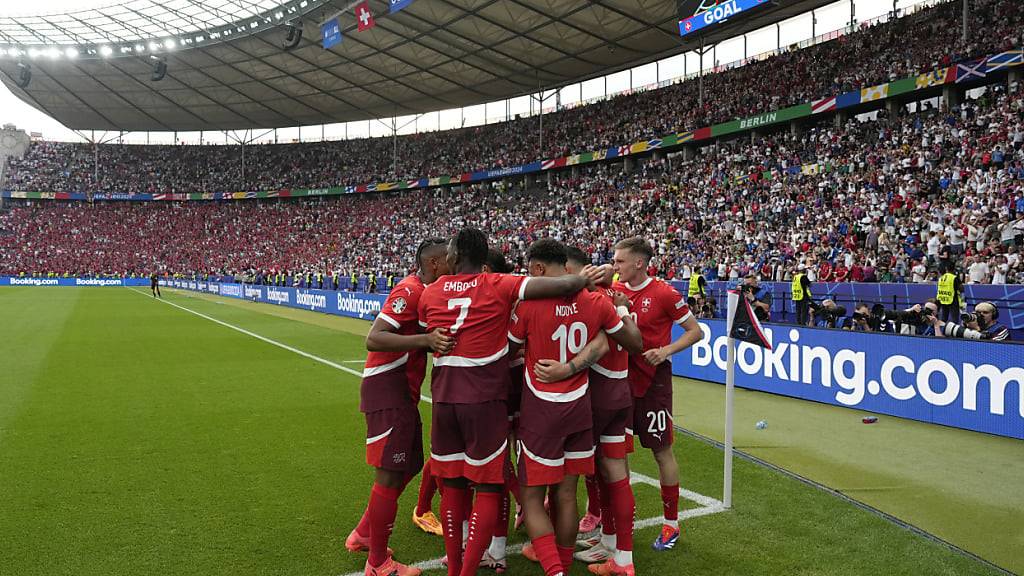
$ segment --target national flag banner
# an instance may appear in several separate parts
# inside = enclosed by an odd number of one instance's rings
[[[154,200],[161,201],[165,201],[169,199],[168,197],[169,195],[165,193],[159,193],[154,195]]]
[[[861,89],[861,103],[864,103],[879,100],[888,97],[889,88],[889,84],[884,84]]]
[[[820,173],[820,165],[816,163],[814,164],[809,164],[801,166],[801,173],[805,175],[816,175]]]
[[[662,139],[655,138],[657,139],[652,139],[647,142],[647,147],[650,151],[650,149],[659,149],[662,145]]]
[[[541,166],[542,170],[546,170],[565,166],[566,160],[564,156],[559,158],[549,159],[543,161]]]
[[[389,0],[389,13],[395,13],[405,8],[411,4],[414,0]]]
[[[986,70],[990,73],[1005,68],[1020,66],[1024,60],[1024,51],[1020,50],[1014,50],[1005,52],[989,57],[986,62]]]
[[[987,76],[986,67],[986,58],[962,63],[956,65],[956,77],[955,82],[960,83],[983,79]]]
[[[727,315],[732,318],[728,336],[740,341],[771,350],[772,346],[767,338],[761,325],[753,311],[751,304],[741,292],[735,291],[730,291],[731,299],[737,301],[735,308]]]
[[[630,145],[630,151],[632,154],[644,152],[648,149],[648,142],[638,142]]]
[[[342,35],[338,18],[334,18],[321,25],[322,48],[326,50],[342,42]]]
[[[694,139],[694,134],[691,130],[690,131],[677,133],[677,143],[682,143],[690,141]]]
[[[375,26],[375,22],[367,0],[355,6],[355,13],[359,32],[367,30]]]
[[[826,98],[812,102],[812,115],[835,110],[837,105],[837,97],[832,97],[830,98]]]
[[[619,146],[617,150],[617,156],[621,157],[622,156],[626,156],[630,154],[630,147],[628,146]]]
[[[941,68],[918,76],[915,81],[916,90],[945,84],[947,81],[947,76],[948,68]]]
[[[416,179],[418,180],[410,180],[406,182],[407,189],[408,188],[416,188],[420,186],[420,180]]]
[[[836,108],[840,109],[857,105],[861,103],[861,91],[853,91],[836,96]]]

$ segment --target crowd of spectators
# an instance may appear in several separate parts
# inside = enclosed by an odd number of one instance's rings
[[[699,149],[693,160],[677,155],[659,160],[647,159],[627,174],[620,163],[555,173],[550,183],[524,189],[522,181],[415,191],[301,199],[168,202],[98,202],[12,201],[0,213],[0,273],[145,274],[155,270],[181,274],[271,276],[285,271],[296,276],[321,273],[345,279],[352,274],[400,275],[411,268],[414,248],[423,237],[447,235],[468,224],[488,231],[494,243],[521,271],[526,247],[537,238],[551,236],[585,249],[595,261],[607,261],[617,240],[640,234],[656,246],[652,272],[668,279],[683,279],[697,272],[709,280],[743,278],[753,273],[763,280],[787,280],[801,270],[813,281],[932,282],[943,265],[960,270],[964,283],[1024,283],[1024,264],[1019,254],[1024,235],[1024,97],[1018,86],[996,85],[979,97],[948,110],[931,107],[890,117],[883,110],[875,120],[852,119],[839,128],[828,120],[799,134],[779,133],[752,141],[747,137]]]
[[[829,41],[703,76],[703,100],[695,78],[661,88],[622,95],[591,104],[564,109],[544,116],[544,148],[538,149],[538,121],[536,116],[464,129],[422,133],[397,138],[397,156],[391,137],[316,143],[239,146],[150,146],[107,144],[100,145],[36,142],[24,158],[9,161],[6,189],[32,191],[136,193],[226,192],[328,187],[444,175],[525,164],[532,161],[627,144],[677,131],[694,129],[924,72],[962,60],[1021,46],[1024,5],[1017,0],[975,0],[972,5],[970,41],[960,38],[960,2],[950,1],[886,23],[867,26]]]

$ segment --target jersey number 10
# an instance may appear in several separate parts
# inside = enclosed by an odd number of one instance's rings
[[[568,361],[567,352],[571,352],[574,355],[579,353],[583,348],[587,342],[588,336],[587,326],[581,322],[575,322],[568,326],[560,325],[551,336],[551,340],[559,342],[560,354],[559,362],[564,363]]]

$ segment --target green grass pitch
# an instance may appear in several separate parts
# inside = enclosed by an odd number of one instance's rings
[[[0,334],[4,343],[0,376],[0,574],[17,576],[96,575],[263,575],[340,576],[362,570],[365,557],[346,553],[341,541],[359,518],[369,491],[371,472],[364,463],[364,423],[358,411],[358,377],[150,298],[148,291],[117,288],[6,288],[0,291]],[[649,549],[658,527],[638,529],[636,565],[645,574],[799,575],[924,574],[997,574],[995,570],[819,490],[756,464],[736,461],[734,509],[689,519],[677,549],[659,554]],[[337,364],[359,370],[367,322],[164,290],[166,300]],[[682,435],[676,445],[685,489],[720,498],[722,453],[705,443]],[[442,540],[416,530],[409,520],[416,490],[403,495],[392,544],[402,562],[427,561],[443,554]],[[660,515],[660,500],[656,488],[636,484],[638,520]],[[649,454],[641,453],[631,461],[636,472],[655,477],[656,468]],[[517,556],[510,560],[509,574],[539,574],[540,569]],[[585,566],[575,565],[572,574],[586,574]]]

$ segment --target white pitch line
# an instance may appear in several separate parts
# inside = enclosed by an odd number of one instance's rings
[[[242,328],[166,300],[158,299],[159,301],[220,325],[297,354],[353,375],[361,377],[361,373],[336,363],[263,336]],[[682,520],[723,512],[725,508],[721,502],[701,494],[680,488],[680,496],[701,505],[699,508],[680,510],[678,517]],[[630,471],[632,484],[643,484],[660,488],[660,484],[656,479],[635,471]],[[634,530],[659,525],[663,520],[662,515],[635,521]],[[423,570],[435,570],[443,567],[441,557],[417,563],[412,565]],[[507,547],[507,555],[513,555],[521,553],[522,544],[512,544]],[[343,576],[364,576],[362,570],[342,575]],[[432,402],[431,398],[421,394],[421,399],[428,403]],[[144,296],[143,292],[130,288],[132,290]],[[344,361],[352,363],[364,361]]]
[[[220,325],[289,351],[299,355],[361,378],[363,373],[334,362],[298,349],[250,331],[188,308],[160,298],[158,301],[171,306],[208,320]],[[145,296],[145,294],[133,288],[129,288],[133,291]]]

